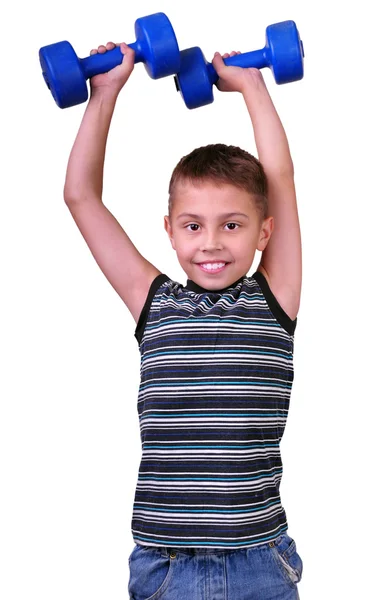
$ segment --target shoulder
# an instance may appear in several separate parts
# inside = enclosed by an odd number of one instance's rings
[[[260,287],[262,293],[271,312],[280,325],[286,330],[288,334],[293,335],[295,331],[297,320],[296,316],[291,311],[290,315],[285,309],[284,305],[279,300],[279,296],[273,289],[268,275],[265,270],[260,268],[252,275],[251,279],[255,280]]]
[[[163,273],[159,273],[150,284],[149,289],[136,326],[135,332],[135,336],[139,344],[141,342],[152,305],[158,298],[164,294],[170,294],[172,290],[183,286],[177,282],[176,282],[167,275]]]
[[[276,280],[272,280],[264,267],[260,265],[257,270],[264,278],[273,295],[279,304],[291,321],[297,320],[296,319],[299,307],[299,299],[296,298],[293,290],[288,288],[281,284],[277,284]]]

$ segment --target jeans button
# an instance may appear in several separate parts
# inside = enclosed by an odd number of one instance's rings
[[[171,559],[175,559],[176,557],[176,553],[175,551],[171,551],[170,553],[170,557]]]

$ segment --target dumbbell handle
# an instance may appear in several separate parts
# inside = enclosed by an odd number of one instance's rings
[[[79,60],[86,79],[90,78],[96,75],[107,72],[122,63],[123,57],[120,47],[117,47],[104,53],[98,53]],[[141,46],[138,42],[127,45],[135,51],[135,63],[141,62],[144,57],[143,56]]]
[[[266,53],[270,54],[270,50],[266,47],[265,48],[258,50],[236,55],[225,59],[224,60],[225,65],[247,68],[253,67],[259,69],[267,67],[271,64],[271,58]],[[214,84],[218,81],[219,77],[211,62],[207,63],[207,67],[211,83]]]

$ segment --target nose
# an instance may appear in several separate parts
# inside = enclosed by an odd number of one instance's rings
[[[209,231],[203,237],[201,241],[200,250],[203,251],[207,251],[222,250],[223,246],[221,241],[218,237],[216,233]]]

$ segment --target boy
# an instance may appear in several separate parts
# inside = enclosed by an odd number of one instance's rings
[[[134,316],[141,355],[141,379],[138,403],[142,442],[142,456],[133,509],[132,530],[135,546],[130,557],[129,596],[134,600],[165,600],[215,598],[296,600],[303,564],[288,533],[286,517],[278,493],[282,470],[279,445],[284,429],[293,378],[293,339],[301,292],[301,243],[291,157],[286,137],[259,70],[227,67],[217,52],[212,62],[219,75],[219,90],[241,92],[251,117],[260,162],[242,149],[218,144],[198,149],[179,161],[170,182],[169,215],[165,217],[165,228],[188,280],[186,287],[172,280],[143,258],[102,201],[103,167],[106,141],[117,96],[133,70],[133,51],[122,43],[123,63],[110,72],[91,79],[92,93],[69,159],[64,194],[67,205],[98,264]],[[251,277],[247,276],[257,249],[263,252],[259,268]],[[99,46],[98,52],[110,51],[116,45]]]

